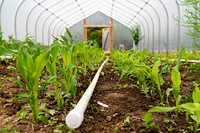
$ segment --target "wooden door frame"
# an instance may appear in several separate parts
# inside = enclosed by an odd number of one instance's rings
[[[97,27],[98,28],[108,28],[109,33],[110,37],[110,38],[109,42],[110,40],[108,51],[109,53],[113,48],[113,20],[114,19],[110,18],[110,24],[108,25],[87,25],[86,20],[87,19],[84,19],[84,23],[83,27],[84,31],[84,42],[88,41],[87,40],[87,28]],[[102,43],[102,47],[103,49],[103,45]]]

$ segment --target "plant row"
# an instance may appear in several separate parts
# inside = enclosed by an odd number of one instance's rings
[[[154,54],[154,56],[145,50],[141,51],[134,50],[124,51],[112,51],[110,58],[114,63],[114,69],[120,72],[120,80],[126,77],[129,78],[136,79],[141,92],[149,96],[149,95],[153,98],[158,95],[160,98],[160,105],[154,107],[150,109],[144,118],[145,120],[145,125],[152,124],[152,112],[176,112],[177,118],[180,112],[185,112],[186,116],[186,121],[193,120],[193,126],[192,128],[193,132],[199,131],[200,117],[200,93],[197,82],[195,85],[194,91],[192,93],[192,101],[188,101],[184,103],[181,103],[182,95],[180,94],[181,88],[181,76],[180,69],[184,64],[188,64],[187,59],[197,59],[199,58],[198,54],[193,54],[196,52],[191,52],[190,54],[186,51],[184,47],[182,49],[178,50],[176,55],[172,55],[168,56],[161,54]],[[168,88],[164,88],[163,86],[165,82],[163,75],[167,75],[165,74],[170,74],[172,86]],[[195,69],[199,70],[199,65],[194,63],[190,66],[195,66],[191,69]],[[168,100],[171,94],[175,100],[175,104],[170,102],[174,100]],[[185,63],[180,62],[181,59],[185,59]],[[149,127],[151,126],[146,126]]]
[[[17,46],[11,47],[9,41],[1,40],[0,51],[0,57],[12,56],[16,61],[16,66],[17,70],[20,74],[20,78],[16,79],[15,80],[20,87],[24,88],[24,93],[20,94],[15,100],[19,100],[24,101],[28,103],[27,107],[31,110],[32,116],[32,120],[36,123],[40,121],[47,122],[47,118],[43,115],[44,107],[45,103],[40,103],[39,98],[40,94],[45,91],[48,91],[47,86],[49,84],[54,91],[54,97],[56,101],[58,110],[67,100],[76,96],[77,86],[78,77],[79,73],[87,74],[89,71],[97,68],[101,62],[103,58],[103,52],[96,43],[92,41],[85,42],[76,42],[73,37],[71,33],[66,29],[67,34],[68,32],[68,38],[64,36],[61,36],[61,39],[54,37],[54,42],[48,47],[42,46],[32,41],[31,38],[26,38],[25,41],[20,41],[20,43],[17,43]],[[3,57],[1,60],[5,60]]]

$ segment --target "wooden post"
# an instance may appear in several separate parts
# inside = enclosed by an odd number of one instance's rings
[[[87,30],[86,21],[86,17],[84,20],[84,27],[83,25],[84,31],[84,42],[88,41],[87,40]]]
[[[102,49],[104,52],[104,42],[105,44],[104,40],[103,35],[104,37],[104,27],[102,30]]]
[[[113,48],[113,20],[114,19],[110,18],[110,24],[109,28],[110,38],[110,43],[108,51],[109,53]]]

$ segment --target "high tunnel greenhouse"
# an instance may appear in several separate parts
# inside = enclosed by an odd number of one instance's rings
[[[114,133],[200,133],[200,51],[200,0],[0,0],[0,133]]]
[[[118,48],[118,44],[124,44],[126,49],[131,49],[133,46],[130,29],[133,25],[137,24],[141,25],[142,30],[144,37],[140,43],[139,48],[142,49],[146,48],[148,51],[163,52],[167,50],[172,51],[176,50],[177,46],[179,48],[184,45],[191,49],[192,39],[186,34],[187,28],[183,27],[182,21],[185,7],[179,4],[178,0],[141,0],[137,1],[131,0],[0,0],[0,25],[4,37],[12,36],[16,39],[24,39],[26,35],[33,36],[36,42],[40,42],[46,45],[51,44],[54,36],[58,37],[65,34],[65,27],[69,28],[72,33],[77,36],[79,40],[84,40],[84,27],[91,25],[110,25],[110,19],[113,19],[113,40],[114,48]],[[86,24],[84,25],[84,21],[86,18]]]

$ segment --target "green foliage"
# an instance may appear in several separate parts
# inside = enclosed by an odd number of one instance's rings
[[[160,73],[158,72],[160,71],[159,68],[161,64],[161,62],[162,61],[158,60],[154,63],[152,70],[151,71],[151,75],[152,75],[151,79],[154,85],[154,82],[157,86],[158,92],[160,96],[161,100],[161,104],[163,104],[164,100],[163,102],[163,94],[160,87],[163,82],[164,82],[162,76],[162,72],[164,72],[166,68],[164,67]],[[153,88],[152,91],[152,95],[155,96],[155,92]]]
[[[8,78],[10,77],[2,78],[1,83],[7,80],[16,82],[20,87],[24,88],[24,92],[18,96],[15,100],[21,100],[27,102],[29,106],[22,107],[18,114],[21,119],[25,119],[29,116],[28,111],[26,112],[25,108],[30,108],[33,122],[38,122],[40,121],[54,125],[54,124],[58,122],[54,119],[49,119],[49,115],[52,111],[50,112],[43,103],[40,103],[38,97],[41,92],[45,91],[49,92],[46,87],[48,84],[52,84],[54,88],[54,96],[57,102],[58,110],[67,100],[65,99],[73,98],[76,94],[76,89],[78,77],[78,73],[82,73],[87,74],[88,70],[92,70],[96,69],[102,61],[104,57],[103,52],[95,42],[89,41],[85,43],[81,42],[76,42],[68,29],[66,31],[68,38],[62,35],[60,40],[54,36],[55,40],[48,50],[44,47],[32,41],[31,37],[27,37],[24,41],[18,41],[14,39],[10,36],[8,41],[3,40],[2,36],[0,36],[0,56],[12,56],[16,58],[16,67],[21,76],[18,76],[21,78]],[[12,71],[16,71],[17,70],[13,67],[10,66],[6,68]],[[17,44],[14,46],[15,42]]]
[[[181,5],[186,7],[184,17],[185,18],[183,22],[185,23],[185,27],[191,28],[188,30],[188,34],[193,38],[193,42],[194,46],[198,49],[200,48],[200,29],[199,31],[200,23],[199,24],[200,16],[200,7],[199,0],[179,0],[181,4]]]
[[[131,27],[132,38],[135,43],[135,44],[137,47],[138,48],[139,41],[143,38],[143,37],[140,25],[138,24],[134,25],[136,26]]]
[[[154,107],[148,110],[150,111],[147,112],[155,112],[159,113],[170,112],[174,111],[176,108],[177,107],[164,107],[156,106]]]
[[[176,100],[176,106],[178,106],[180,102],[181,98],[181,95],[179,93],[180,91],[181,77],[179,70],[179,66],[177,64],[176,66],[172,68],[172,72],[171,77],[173,84],[173,93]]]
[[[179,105],[177,105],[173,107],[164,107],[156,106],[148,110],[150,111],[147,112],[155,112],[160,113],[176,111],[182,109],[186,112],[186,118],[187,122],[189,119],[189,115],[190,117],[194,122],[194,129],[193,127],[194,132],[195,132],[199,131],[200,117],[200,99],[199,101],[200,94],[199,87],[198,89],[197,84],[192,94],[193,102],[195,103],[186,103]]]
[[[194,103],[200,103],[200,91],[198,87],[198,84],[195,84],[195,88],[192,94],[192,98]]]
[[[5,133],[20,133],[15,129],[14,128],[11,132],[8,128],[0,128],[0,132]]]
[[[39,80],[41,76],[42,72],[48,61],[49,55],[49,51],[43,52],[45,53],[40,53],[40,50],[38,49],[34,52],[31,54],[30,55],[28,48],[25,46],[21,46],[16,56],[16,65],[19,72],[25,81],[28,88],[28,89],[25,96],[28,100],[27,100],[31,109],[33,117],[32,117],[34,122],[38,122],[39,111],[38,100],[38,86]]]
[[[147,85],[147,80],[146,80],[149,75],[150,70],[149,66],[145,64],[147,57],[146,59],[147,54],[146,50],[145,50],[141,52],[131,50],[129,51],[112,51],[110,55],[110,59],[115,63],[115,69],[121,72],[120,79],[120,80],[125,77],[127,77],[134,78],[134,77],[138,79],[137,83],[139,84],[139,88],[140,87],[142,92],[146,94],[149,92],[149,89]]]
[[[158,126],[153,122],[152,121],[152,114],[150,113],[146,113],[144,117],[144,121],[142,125],[142,129],[141,132],[147,132],[151,131],[152,132],[156,130],[158,130]]]
[[[87,32],[88,38],[87,36],[88,40],[95,40],[100,47],[102,47],[102,28],[98,28],[97,27],[93,28],[88,28]]]

